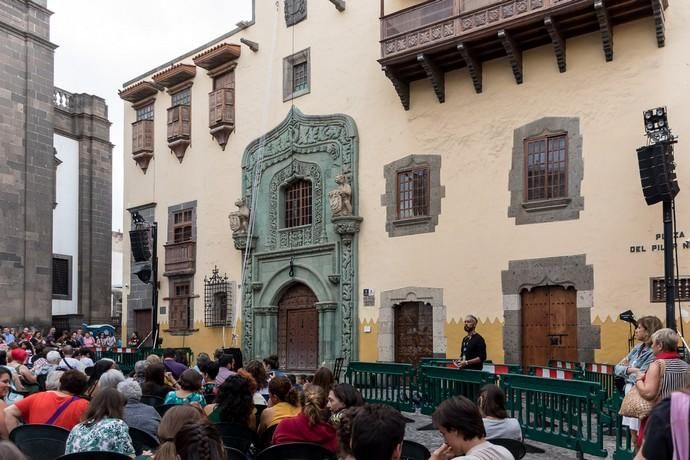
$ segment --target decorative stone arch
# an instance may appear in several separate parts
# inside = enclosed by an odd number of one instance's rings
[[[394,307],[403,302],[422,302],[432,308],[433,346],[434,357],[446,357],[447,339],[445,334],[446,312],[446,307],[443,303],[443,288],[407,287],[392,290],[381,292],[381,302],[378,319],[378,353],[379,361],[394,361],[395,355],[395,340]]]
[[[535,259],[509,261],[508,269],[501,272],[504,316],[504,342],[505,363],[518,364],[522,363],[522,313],[521,292],[525,289],[529,290],[542,286],[561,286],[565,288],[573,287],[577,292],[577,328],[578,362],[592,362],[594,358],[594,350],[600,348],[600,327],[591,324],[591,310],[593,306],[593,290],[594,284],[593,265],[586,265],[586,255],[576,255]]]
[[[286,267],[274,273],[264,286],[262,286],[257,300],[257,305],[276,305],[288,288],[295,283],[302,283],[312,290],[320,302],[331,301],[336,301],[331,298],[330,291],[327,281],[322,278],[319,274],[306,265],[297,264],[293,264],[293,269],[300,275],[291,277],[289,275],[290,268]]]

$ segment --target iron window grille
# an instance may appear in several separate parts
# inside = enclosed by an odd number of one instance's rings
[[[293,93],[295,93],[308,89],[307,66],[307,62],[302,62],[293,66]]]
[[[301,179],[290,184],[286,187],[285,194],[285,226],[288,228],[312,224],[312,185],[310,181]]]
[[[429,168],[425,167],[404,171],[398,172],[398,218],[403,219],[429,215]]]
[[[650,302],[657,303],[664,303],[666,300],[666,292],[665,279],[662,277],[650,279]],[[690,301],[690,277],[686,276],[685,277],[681,277],[675,280],[675,301]]]
[[[567,197],[567,135],[561,135],[527,140],[525,144],[526,158],[526,181],[527,201],[538,200],[544,200]]]
[[[233,283],[228,281],[227,275],[221,276],[217,267],[213,268],[211,276],[204,278],[205,290],[204,300],[205,310],[205,327],[218,327],[231,326],[233,322]]]

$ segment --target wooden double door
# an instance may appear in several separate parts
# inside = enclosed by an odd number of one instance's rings
[[[292,370],[313,371],[318,368],[318,340],[319,336],[318,315],[315,305],[317,298],[311,289],[303,284],[294,284],[284,293],[278,305],[278,349],[281,368]]]
[[[433,307],[422,302],[404,302],[394,307],[395,360],[395,362],[417,364],[422,357],[433,357]]]
[[[577,292],[571,288],[567,289],[560,286],[535,287],[530,291],[524,290],[521,295],[522,309],[522,364],[525,368],[531,365],[546,366],[550,360],[578,361],[577,344]]]

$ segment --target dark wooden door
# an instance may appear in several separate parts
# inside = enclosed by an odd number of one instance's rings
[[[417,364],[422,357],[433,357],[433,314],[432,307],[422,302],[405,302],[395,307],[395,362]]]
[[[279,303],[278,324],[279,359],[282,366],[286,369],[312,371],[318,367],[318,314],[314,305],[318,301],[312,290],[302,284],[295,284],[285,292]]]
[[[558,286],[537,287],[529,291],[523,291],[522,296],[522,364],[526,367],[531,365],[544,366],[548,365],[549,360],[556,360],[577,361],[577,324],[576,291]]]
[[[143,310],[134,310],[134,318],[135,330],[139,336],[142,341],[150,332],[152,325],[152,313],[150,309]],[[152,343],[152,338],[149,338],[144,344],[144,346],[150,346]]]

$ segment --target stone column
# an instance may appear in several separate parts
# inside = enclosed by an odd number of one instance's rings
[[[277,346],[278,306],[253,307],[254,321],[254,355],[260,357],[266,357],[270,355],[278,354]]]
[[[254,347],[254,334],[255,330],[254,319],[254,313],[252,310],[253,301],[252,274],[252,257],[248,257],[246,270],[242,283],[242,308],[241,313],[243,333],[242,340],[243,356],[248,360],[262,355],[256,354]],[[236,249],[242,251],[244,256],[245,251],[255,249],[257,237],[249,237],[246,232],[233,232],[234,245]],[[263,355],[264,357],[269,355]]]
[[[356,346],[354,334],[354,322],[356,318],[355,305],[356,287],[356,245],[355,236],[359,231],[362,217],[354,216],[332,217],[336,233],[340,235],[342,246],[342,252],[340,272],[341,276],[340,288],[342,311],[342,324],[341,328],[342,334],[342,356],[347,364],[355,355],[354,351]]]
[[[319,357],[320,361],[324,361],[329,365],[335,362],[336,354],[335,346],[336,342],[336,316],[337,302],[319,302],[314,305],[318,313],[319,331]]]

